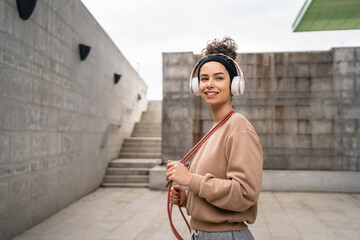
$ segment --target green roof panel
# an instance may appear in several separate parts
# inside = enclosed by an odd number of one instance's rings
[[[360,0],[306,0],[294,22],[292,27],[294,32],[311,31],[343,30],[354,29],[360,29]]]

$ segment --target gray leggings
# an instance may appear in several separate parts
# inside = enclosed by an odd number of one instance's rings
[[[254,238],[249,230],[247,229],[239,231],[216,232],[206,232],[194,229],[192,229],[191,234],[191,240],[254,240]]]

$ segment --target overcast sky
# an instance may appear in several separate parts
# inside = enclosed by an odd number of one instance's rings
[[[84,4],[132,65],[148,85],[148,100],[162,100],[162,52],[189,52],[200,53],[208,41],[226,36],[232,37],[238,44],[240,53],[249,52],[270,52],[328,50],[333,47],[360,46],[360,30],[314,32],[292,33],[292,25],[305,0],[178,0],[81,0]]]

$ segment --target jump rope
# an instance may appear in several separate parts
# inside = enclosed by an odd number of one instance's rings
[[[185,164],[192,155],[197,152],[206,140],[221,126],[236,112],[232,109],[228,114],[215,125],[198,143],[181,159],[180,163]],[[167,185],[166,186],[168,189],[167,210],[171,229],[175,236],[178,240],[183,240],[183,239],[176,229],[173,223],[172,218],[172,211],[173,205],[170,201],[170,194],[173,182],[174,181],[168,181]],[[191,228],[188,222],[185,217],[184,213],[181,209],[180,205],[178,205],[179,209],[184,220],[185,221],[190,232],[191,234]],[[194,157],[189,164],[187,169],[189,170],[192,162],[193,161],[195,157]]]

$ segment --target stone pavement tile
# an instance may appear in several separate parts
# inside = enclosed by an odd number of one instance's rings
[[[134,238],[135,239],[144,239],[149,238],[147,239],[152,239],[156,232],[160,229],[162,225],[166,224],[168,222],[164,221],[167,219],[162,219],[161,215],[163,215],[164,214],[160,212],[153,218],[151,220]]]
[[[355,231],[348,231],[344,230],[340,230],[336,233],[338,233],[338,238],[336,239],[358,239],[360,235],[359,232],[360,232],[359,230]]]
[[[157,197],[163,193],[161,192],[152,192],[144,190],[140,190],[138,195],[132,201],[125,205],[123,211],[120,211],[113,215],[109,216],[108,220],[115,217],[118,221],[122,222],[104,239],[134,239],[151,221],[152,223],[154,216],[155,218],[159,211],[155,206],[154,201],[156,202]],[[124,216],[123,218],[119,218],[120,216]]]
[[[33,240],[81,240],[85,239],[96,240],[134,239],[139,240],[164,240],[175,239],[171,231],[167,216],[166,203],[167,193],[160,191],[151,191],[147,189],[115,188],[100,188],[94,192],[87,195],[51,217],[15,238],[17,240],[28,239]],[[360,234],[360,194],[314,193],[294,193],[272,192],[262,192],[260,196],[258,218],[254,225],[248,225],[256,240],[274,240],[285,239],[289,240],[357,239]],[[177,207],[173,208],[173,222],[184,239],[188,239],[190,235],[186,225]]]
[[[288,215],[284,212],[282,207],[277,200],[276,193],[265,193],[261,193],[259,203],[260,207],[259,216],[263,215],[266,222],[267,222],[269,231],[273,239],[286,238],[297,239],[301,239],[301,235],[294,225],[292,225]],[[255,221],[255,226],[257,223]]]
[[[62,231],[63,227],[63,225],[67,223],[68,219],[75,215],[74,214],[74,213],[69,212],[69,208],[65,208],[42,222],[36,225],[22,234],[21,234],[17,237],[14,239],[27,239],[27,237],[31,238],[31,236],[36,236],[36,239],[40,240],[41,239],[47,239],[50,234],[50,233],[54,233],[57,231]],[[68,234],[72,234],[71,230]],[[55,238],[55,236],[51,238]],[[60,230],[56,230],[59,229],[60,227]]]
[[[141,195],[135,200],[130,203],[132,209],[137,209],[131,213],[132,214],[127,213],[128,218],[110,234],[104,239],[170,239],[173,237],[170,228],[167,217],[166,210],[166,201],[167,193],[158,191],[150,191],[145,195]],[[181,219],[176,215],[181,215],[176,213],[177,209],[174,209],[174,220],[180,222]],[[179,229],[182,230],[181,226]]]
[[[295,207],[291,208],[288,206],[282,209],[282,212],[289,217],[290,224],[294,226],[300,234],[301,239],[336,239],[331,227],[329,226],[327,221],[322,221],[319,217],[319,212],[326,211],[330,208],[324,204],[322,198],[324,196],[323,194],[319,195],[316,193],[308,194],[310,193],[293,193],[292,196],[296,198],[294,198],[294,203]],[[284,193],[276,193],[280,203],[284,197]]]
[[[360,202],[357,197],[345,194],[289,193],[278,193],[264,192],[260,195],[258,219],[254,225],[248,226],[256,239],[339,239],[339,236],[346,236],[347,233],[350,237],[353,232],[350,230],[346,233],[342,234],[340,229],[334,228],[333,223],[339,223],[328,218],[323,217],[326,213],[332,214],[333,205],[338,205],[340,197],[345,204],[349,198],[356,203],[348,209],[344,208],[342,209],[351,215],[356,216],[358,220],[360,207],[355,205]],[[347,228],[352,229],[357,226],[357,222],[355,223],[347,222]],[[344,239],[352,239],[351,237]],[[343,219],[341,217],[337,219]]]
[[[157,222],[157,224],[152,223],[145,228],[135,239],[141,239],[162,240],[175,239],[171,230],[170,225],[168,218],[167,211],[166,200],[167,194],[162,196],[162,201],[159,201],[160,204],[159,209],[161,210],[158,215],[154,222]],[[189,239],[190,234],[185,222],[182,217],[180,212],[177,206],[174,206],[172,212],[173,222],[177,230],[185,239]],[[189,222],[190,221],[189,217],[186,215],[186,211],[184,208],[182,209]],[[151,232],[147,239],[146,234],[147,232]]]
[[[250,224],[248,225],[249,229],[253,235],[255,239],[269,240],[273,239],[272,238],[271,234],[269,234],[270,231],[267,219],[266,220],[265,214],[258,214],[255,224]],[[264,198],[268,197],[266,196],[268,195],[260,195],[261,201],[258,206],[258,212],[261,213],[263,212],[262,207],[263,209]]]
[[[143,211],[137,213],[129,218],[120,225],[105,238],[106,239],[110,240],[111,239],[135,239],[135,238],[142,230],[147,224],[152,221],[152,219],[149,215],[149,213],[147,210],[143,209]]]
[[[32,233],[36,234],[53,231],[56,228],[61,224],[61,216],[59,211],[58,213],[57,213],[46,219],[42,222],[38,224],[26,231],[26,233]]]
[[[45,240],[49,239],[53,240],[66,239],[72,239],[79,233],[83,233],[83,229],[79,228],[78,227],[74,225],[64,224],[58,223],[56,230],[51,231],[47,231],[45,230],[41,232],[35,232],[31,229],[16,237],[15,240],[24,239],[30,239]]]
[[[31,232],[27,231],[22,234],[21,234],[14,239],[19,240],[43,240],[45,236],[44,236],[42,232]]]
[[[78,232],[78,233],[74,235],[71,239],[74,240],[79,240],[83,239],[90,240],[96,240],[103,239],[110,233],[105,229],[104,229],[100,227],[94,226],[90,228],[89,228],[85,231]],[[63,237],[62,239],[64,239]]]
[[[311,203],[306,203],[311,210],[312,211],[308,211],[312,214],[313,222],[313,230],[316,231],[316,235],[326,236],[330,239],[344,239],[342,232],[344,230],[350,231],[355,230],[359,231],[359,225],[360,213],[358,208],[350,203],[351,195],[347,194],[338,194],[330,193],[328,194],[312,194],[312,198],[317,198],[318,201]]]
[[[360,207],[360,194],[352,194],[349,196],[353,197],[349,200],[351,201],[356,205],[359,207]]]

